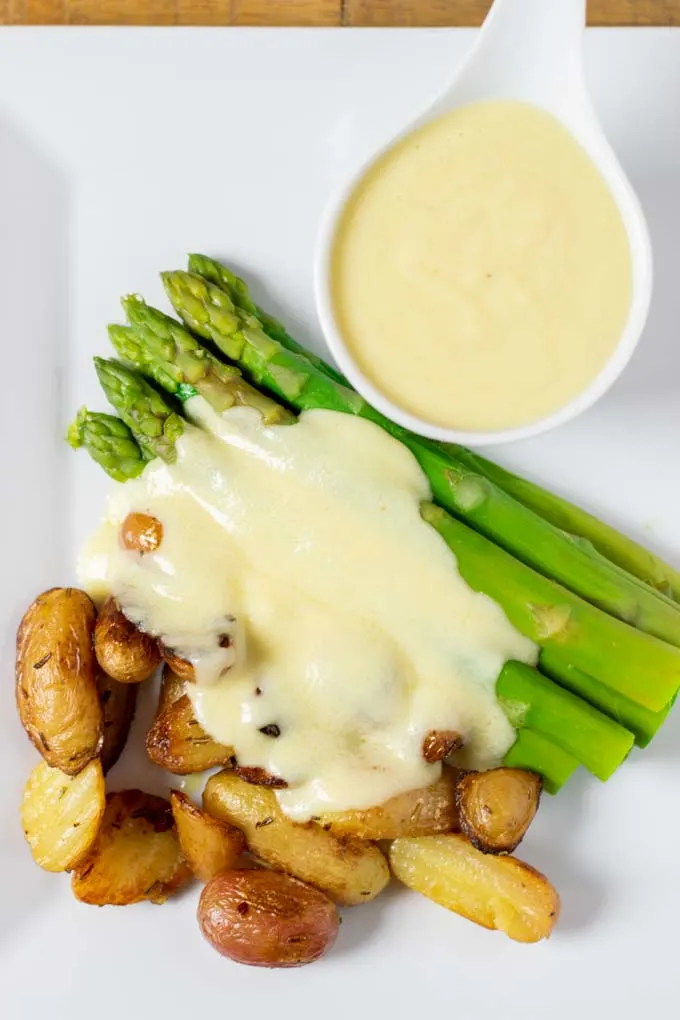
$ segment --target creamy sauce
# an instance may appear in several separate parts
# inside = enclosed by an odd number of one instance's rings
[[[631,258],[625,227],[607,185],[584,150],[553,116],[527,104],[497,101],[461,107],[413,132],[377,161],[358,184],[341,216],[332,251],[333,304],[340,331],[366,377],[399,406],[436,425],[483,431],[508,428],[535,421],[565,405],[588,386],[609,359],[624,331],[632,296]]]
[[[113,592],[131,618],[195,663],[198,684],[187,686],[199,720],[212,736],[235,749],[239,764],[261,767],[289,782],[277,795],[285,812],[300,820],[327,810],[369,806],[437,779],[441,766],[423,762],[423,737],[433,729],[453,729],[465,736],[469,764],[481,767],[497,764],[515,736],[494,696],[495,679],[507,658],[534,661],[535,647],[516,632],[495,602],[471,591],[459,576],[451,551],[418,514],[421,501],[430,498],[428,483],[410,452],[375,425],[352,416],[328,411],[306,412],[295,425],[264,427],[257,411],[237,407],[217,416],[199,396],[186,402],[185,411],[203,428],[189,428],[179,441],[177,463],[150,462],[140,478],[113,489],[107,517],[84,549],[80,563],[81,580],[95,598]],[[164,524],[159,550],[143,556],[120,547],[119,524],[132,510],[153,514]],[[233,638],[229,650],[219,646],[226,627]]]

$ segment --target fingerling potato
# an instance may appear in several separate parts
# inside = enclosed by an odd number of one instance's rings
[[[461,734],[453,730],[431,730],[424,739],[422,749],[423,758],[429,763],[443,762],[455,751],[463,747],[464,742]]]
[[[234,868],[240,856],[245,849],[245,837],[239,829],[227,822],[215,818],[196,806],[184,792],[173,790],[170,795],[170,802],[181,848],[184,855],[195,877],[202,881],[207,882],[220,872]]]
[[[159,712],[146,736],[146,748],[148,756],[155,764],[174,774],[185,775],[204,771],[213,767],[232,763],[234,759],[233,750],[213,740],[203,729],[194,714],[192,705],[187,695],[183,695],[166,707],[159,706]]]
[[[536,814],[541,792],[541,779],[536,773],[517,768],[502,767],[491,770],[463,775],[457,786],[456,799],[461,829],[476,848],[486,853],[510,853],[519,845]]]
[[[225,770],[209,779],[203,794],[203,806],[210,814],[234,824],[244,832],[248,847],[254,855],[273,868],[287,872],[327,893],[336,903],[355,904],[367,902],[379,894],[389,882],[389,870],[384,856],[375,844],[352,839],[341,839],[313,822],[302,824],[293,822],[282,811],[272,790],[245,782],[232,772]]]
[[[96,666],[92,644],[96,613],[93,603],[84,592],[74,588],[54,588],[39,595],[25,613],[17,633],[16,677],[16,700],[20,719],[31,741],[49,765],[74,776],[99,754],[103,738],[103,717],[95,680]]]
[[[76,776],[71,776],[41,761],[33,770],[24,789],[21,810],[23,830],[34,859],[39,866],[48,871],[59,872],[73,868],[86,856],[97,836],[105,807],[105,786],[101,764],[97,758],[87,764]]]
[[[163,525],[155,516],[141,512],[129,512],[122,523],[120,533],[120,540],[123,547],[131,551],[135,551],[142,555],[156,551],[161,545],[163,534]]]
[[[134,684],[122,684],[99,669],[96,682],[103,714],[104,739],[99,756],[105,776],[118,760],[125,746],[136,708],[138,686]]]
[[[301,966],[319,959],[334,944],[339,928],[339,919],[336,907],[323,893],[289,875],[265,870],[233,870],[215,876],[203,889],[198,906],[198,921],[203,935],[216,950],[236,962],[253,966],[284,968]]]
[[[160,649],[164,660],[170,669],[180,677],[184,681],[193,683],[195,680],[195,674],[193,664],[187,660],[180,657],[170,648],[160,643]]]
[[[398,795],[381,805],[367,809],[328,813],[320,817],[320,823],[334,834],[340,836],[350,836],[370,840],[394,839],[401,836],[419,836],[459,830],[458,814],[456,803],[456,787],[459,774],[458,770],[444,766],[441,777],[432,785]]]
[[[191,872],[182,854],[169,801],[134,789],[109,794],[99,834],[90,851],[73,872],[72,889],[77,899],[93,905],[126,905],[146,900],[161,904],[190,879]]]
[[[122,683],[135,684],[147,679],[155,670],[161,662],[161,654],[156,640],[138,629],[124,614],[115,598],[109,596],[98,615],[94,631],[95,654],[100,667],[110,676]]]
[[[558,894],[548,880],[539,872],[513,857],[488,855],[477,850],[462,833],[436,836],[397,839],[390,845],[389,858],[393,874],[407,886],[450,910],[463,916],[486,928],[503,931],[512,939],[521,942],[535,942],[550,936],[558,917],[560,905]]]

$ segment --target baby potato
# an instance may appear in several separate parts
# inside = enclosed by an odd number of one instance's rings
[[[163,658],[170,669],[179,677],[184,681],[195,683],[195,671],[192,663],[176,655],[173,650],[161,643],[160,646]]]
[[[233,870],[216,875],[203,889],[198,906],[198,921],[203,935],[216,950],[236,962],[253,966],[278,968],[302,966],[318,959],[328,951],[335,941],[339,926],[339,917],[335,906],[323,893],[286,874],[262,870]]]
[[[96,613],[94,605],[86,593],[74,588],[54,588],[39,595],[25,613],[17,632],[16,677],[16,701],[21,722],[32,742],[49,765],[74,776],[99,754],[103,738],[102,711],[95,680],[96,665],[92,644]]]
[[[192,705],[186,694],[169,703],[169,696],[164,697],[162,692],[158,712],[146,738],[146,748],[148,756],[153,763],[174,774],[185,775],[204,771],[215,766],[231,764],[234,759],[233,750],[213,740],[203,729],[194,714]]]
[[[455,751],[463,747],[464,742],[462,736],[455,730],[431,730],[424,739],[422,749],[423,758],[429,763],[442,762]]]
[[[90,851],[75,869],[72,878],[72,889],[77,899],[93,905],[125,905],[147,900],[161,904],[190,879],[191,872],[182,854],[168,800],[134,789],[109,794],[99,834]]]
[[[163,532],[162,523],[152,515],[140,512],[130,512],[122,523],[120,533],[120,541],[124,548],[144,554],[156,551],[162,542]]]
[[[185,793],[173,789],[170,795],[170,802],[182,851],[193,873],[199,880],[207,882],[220,872],[234,867],[245,848],[245,837],[239,829],[229,823],[215,818],[196,806]]]
[[[334,834],[340,836],[350,836],[370,840],[394,839],[403,836],[414,836],[429,835],[459,830],[459,823],[456,802],[456,786],[460,772],[444,765],[440,778],[432,785],[398,795],[381,805],[367,809],[328,813],[320,817],[320,823]]]
[[[115,598],[110,597],[105,602],[97,618],[94,634],[94,643],[96,658],[101,668],[110,676],[121,683],[138,683],[148,678],[155,670],[161,662],[161,654],[156,640],[139,630],[124,614]]]
[[[482,772],[465,774],[460,780],[456,790],[456,804],[458,809],[461,829],[476,848],[486,853],[510,853],[519,845],[536,814],[541,792],[541,778],[535,773],[517,768],[502,767]]]
[[[99,754],[105,776],[117,762],[125,746],[136,708],[138,685],[121,683],[99,670],[96,681],[103,713],[104,740]]]
[[[105,785],[100,761],[96,759],[87,764],[76,776],[70,776],[42,761],[34,768],[24,789],[21,810],[23,830],[33,857],[38,865],[48,871],[59,872],[73,868],[86,856],[97,836],[105,807]]]
[[[521,942],[536,942],[549,936],[558,918],[560,905],[558,894],[548,880],[539,872],[514,857],[488,855],[477,850],[462,833],[436,836],[397,839],[391,845],[389,853],[390,864],[394,875],[407,886],[450,910],[463,916],[486,928],[503,931],[512,939]]]
[[[293,822],[281,811],[273,790],[247,783],[231,771],[223,771],[208,780],[203,795],[203,806],[211,815],[234,824],[244,832],[249,850],[270,867],[284,871],[326,892],[334,901],[350,905],[368,902],[380,893],[389,882],[389,870],[384,856],[375,844],[354,839],[342,839],[313,822],[302,824]]]

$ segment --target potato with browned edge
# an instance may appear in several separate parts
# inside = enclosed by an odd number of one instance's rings
[[[146,736],[146,751],[152,762],[174,774],[185,775],[204,771],[215,766],[232,764],[235,760],[233,750],[215,741],[205,732],[196,718],[189,697],[183,693],[185,683],[166,666],[164,670],[158,709],[156,716]]]
[[[381,805],[365,809],[355,809],[323,814],[320,819],[321,825],[337,836],[350,836],[370,840],[392,839],[402,836],[414,836],[435,834],[459,830],[458,813],[456,806],[456,787],[460,772],[444,765],[441,777],[432,785],[397,795]]]
[[[462,833],[436,836],[397,839],[391,845],[389,853],[390,863],[394,875],[407,886],[452,911],[486,928],[503,931],[513,940],[528,943],[548,938],[559,916],[560,901],[556,890],[541,873],[514,857],[487,855],[476,849]]]
[[[389,870],[384,856],[375,844],[350,838],[342,839],[313,822],[303,824],[294,822],[282,812],[273,790],[245,782],[232,772],[225,770],[209,779],[203,794],[203,807],[212,815],[234,824],[244,832],[249,850],[270,867],[284,871],[326,892],[334,901],[350,905],[368,902],[380,893],[389,882]]]
[[[170,802],[182,851],[195,877],[202,881],[208,881],[222,871],[234,868],[246,845],[244,835],[239,829],[227,822],[215,818],[196,806],[184,792],[173,790],[170,795]]]
[[[96,759],[87,764],[76,776],[70,776],[42,761],[33,769],[24,789],[21,808],[21,816],[24,833],[35,862],[47,871],[58,872],[69,870],[78,864],[88,853],[97,836],[105,808],[105,785],[100,761]]]
[[[160,642],[159,646],[164,660],[170,669],[171,669],[184,681],[195,683],[195,673],[193,664],[175,654],[175,651]]]
[[[155,670],[161,662],[161,654],[156,640],[142,631],[126,617],[115,598],[109,597],[105,602],[98,615],[94,635],[94,644],[96,657],[100,666],[108,675],[122,683],[134,684],[146,680]]]
[[[99,669],[96,681],[103,713],[104,740],[100,753],[102,767],[105,775],[115,765],[123,751],[135,713],[138,690],[138,685],[119,683]]]
[[[191,878],[191,871],[182,854],[169,802],[163,798],[133,789],[109,794],[99,834],[90,851],[73,872],[72,889],[77,899],[93,905],[126,905],[146,900],[161,904]]]
[[[541,778],[535,773],[518,768],[500,767],[489,771],[465,774],[461,777],[456,790],[456,799],[461,829],[477,849],[487,853],[510,853],[518,846],[535,816],[539,802],[542,784]]]
[[[103,738],[103,717],[95,680],[96,664],[92,645],[96,613],[94,605],[86,593],[74,588],[53,588],[38,596],[24,615],[17,634],[16,675],[16,700],[20,719],[30,739],[49,765],[74,776],[99,754]]]
[[[265,870],[232,870],[215,876],[203,889],[198,906],[198,920],[203,935],[217,951],[238,963],[261,967],[282,968],[302,966],[318,959],[332,947],[338,933],[339,919],[335,905],[320,891],[289,875]]]
[[[142,555],[154,552],[160,547],[163,535],[163,525],[155,516],[142,512],[133,511],[127,514],[121,525],[120,534],[120,541],[123,548],[136,552]]]

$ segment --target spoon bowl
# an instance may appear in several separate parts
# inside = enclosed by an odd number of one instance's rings
[[[362,164],[331,201],[322,220],[315,261],[315,286],[318,314],[329,348],[343,373],[366,400],[391,419],[414,432],[437,440],[480,446],[527,438],[566,422],[594,404],[613,384],[632,356],[647,319],[652,289],[652,253],[645,217],[635,193],[602,130],[589,98],[583,64],[583,42],[587,0],[496,0],[469,55],[445,90],[413,121]],[[627,320],[617,346],[595,378],[573,399],[549,415],[517,427],[493,431],[473,431],[444,427],[415,416],[391,400],[361,371],[340,330],[333,307],[331,280],[333,244],[338,224],[350,195],[374,162],[414,130],[459,107],[490,100],[523,101],[550,113],[567,128],[600,172],[618,208],[629,241],[633,291]]]

